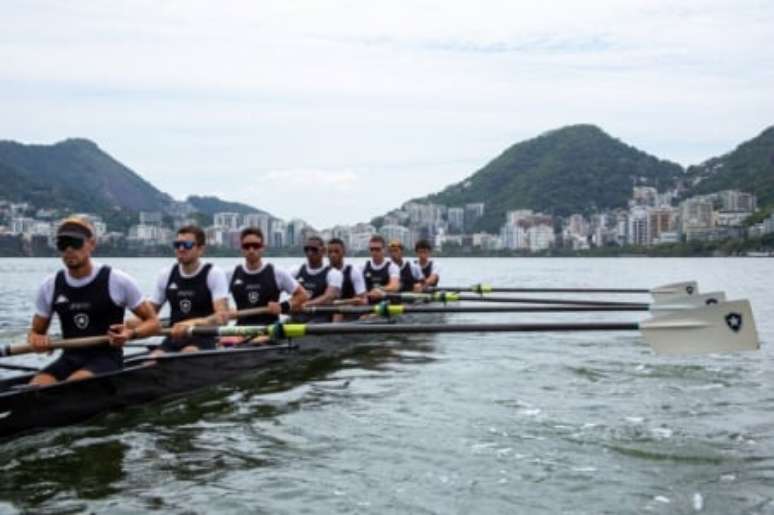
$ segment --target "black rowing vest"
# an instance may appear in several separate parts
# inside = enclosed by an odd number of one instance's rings
[[[350,299],[354,297],[355,293],[354,286],[351,275],[352,271],[352,265],[350,264],[345,266],[342,270],[343,279],[341,291],[340,296],[341,299]]]
[[[171,324],[195,318],[206,317],[214,313],[212,296],[207,283],[208,274],[213,265],[206,263],[195,276],[186,278],[180,274],[178,263],[173,266],[166,288],[166,298],[170,305],[170,320]]]
[[[367,292],[378,287],[383,287],[388,285],[390,280],[389,268],[389,262],[385,262],[384,266],[380,269],[376,269],[371,266],[371,262],[370,260],[366,262],[363,273]]]
[[[422,272],[425,278],[429,278],[432,273],[433,263],[431,259],[423,268],[419,263],[419,261],[416,261],[417,265],[420,266]]]
[[[124,307],[116,305],[110,296],[109,289],[110,267],[103,266],[93,281],[83,287],[73,287],[67,284],[63,270],[58,272],[55,280],[52,310],[58,315],[61,326],[62,336],[67,339],[74,338],[106,335],[111,324],[123,324],[125,310]],[[122,349],[106,346],[66,350],[65,353],[84,354],[108,354],[120,358],[122,354]]]
[[[270,302],[277,302],[280,296],[280,292],[275,275],[273,265],[267,264],[259,273],[250,274],[245,271],[242,265],[237,265],[234,270],[229,287],[231,293],[235,301],[238,310],[250,309],[266,306]],[[275,322],[279,319],[277,315],[265,314],[240,318],[236,325],[267,325]]]
[[[413,275],[410,264],[408,260],[404,260],[403,265],[399,268],[400,272],[400,291],[404,292],[413,291],[414,284],[417,282]]]
[[[311,300],[324,294],[328,285],[327,276],[332,266],[326,266],[318,273],[314,275],[308,272],[306,264],[303,264],[300,268],[295,277],[303,288],[309,293]]]

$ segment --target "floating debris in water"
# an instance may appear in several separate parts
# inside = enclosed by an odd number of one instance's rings
[[[704,501],[703,503],[703,498],[701,494],[697,492],[698,493],[694,493],[693,500],[693,507],[695,511],[700,511],[703,509]]]

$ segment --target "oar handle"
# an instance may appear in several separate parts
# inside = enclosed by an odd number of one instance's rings
[[[104,345],[110,342],[107,335],[96,336],[77,338],[53,340],[50,341],[50,350],[69,350]],[[6,357],[16,355],[36,352],[34,348],[27,343],[18,343],[16,344],[7,344],[0,347],[0,357]],[[154,336],[166,336],[171,335],[171,329],[163,329]],[[136,340],[145,339],[146,337],[133,338]]]

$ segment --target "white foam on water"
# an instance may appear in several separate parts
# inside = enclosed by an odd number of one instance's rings
[[[650,430],[653,435],[658,438],[662,438],[667,439],[673,437],[673,432],[671,429],[660,427],[656,428],[653,428]]]
[[[644,417],[625,417],[625,421],[635,424],[639,424],[644,422]]]
[[[703,509],[704,503],[702,495],[700,493],[696,492],[693,496],[693,507],[696,512],[700,511]]]
[[[720,476],[720,481],[723,482],[732,482],[736,480],[736,476],[732,474],[725,474]]]
[[[671,502],[672,501],[668,498],[663,496],[656,496],[653,501],[665,504],[670,504]]]

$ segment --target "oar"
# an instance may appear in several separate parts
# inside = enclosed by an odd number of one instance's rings
[[[203,336],[244,336],[267,335],[274,338],[291,338],[315,335],[436,333],[523,332],[610,331],[639,331],[656,353],[681,354],[728,352],[759,349],[759,344],[751,309],[748,301],[743,300],[718,304],[635,323],[618,322],[465,324],[292,324],[278,323],[267,326],[197,326],[189,328],[189,334]]]
[[[385,296],[389,299],[404,302],[416,301],[427,302],[439,302],[443,303],[464,301],[502,303],[543,304],[602,306],[629,306],[646,307],[650,304],[644,303],[604,301],[596,301],[581,299],[534,298],[505,297],[468,295],[449,292],[437,292],[429,294],[421,293],[405,293],[387,293]]]
[[[629,294],[650,294],[655,297],[691,295],[698,293],[698,286],[695,280],[665,285],[650,289],[618,288],[569,288],[547,287],[496,287],[483,283],[476,284],[468,287],[445,286],[426,288],[430,292],[438,292],[442,291],[455,292],[471,292],[480,294],[495,293],[574,293]]]

